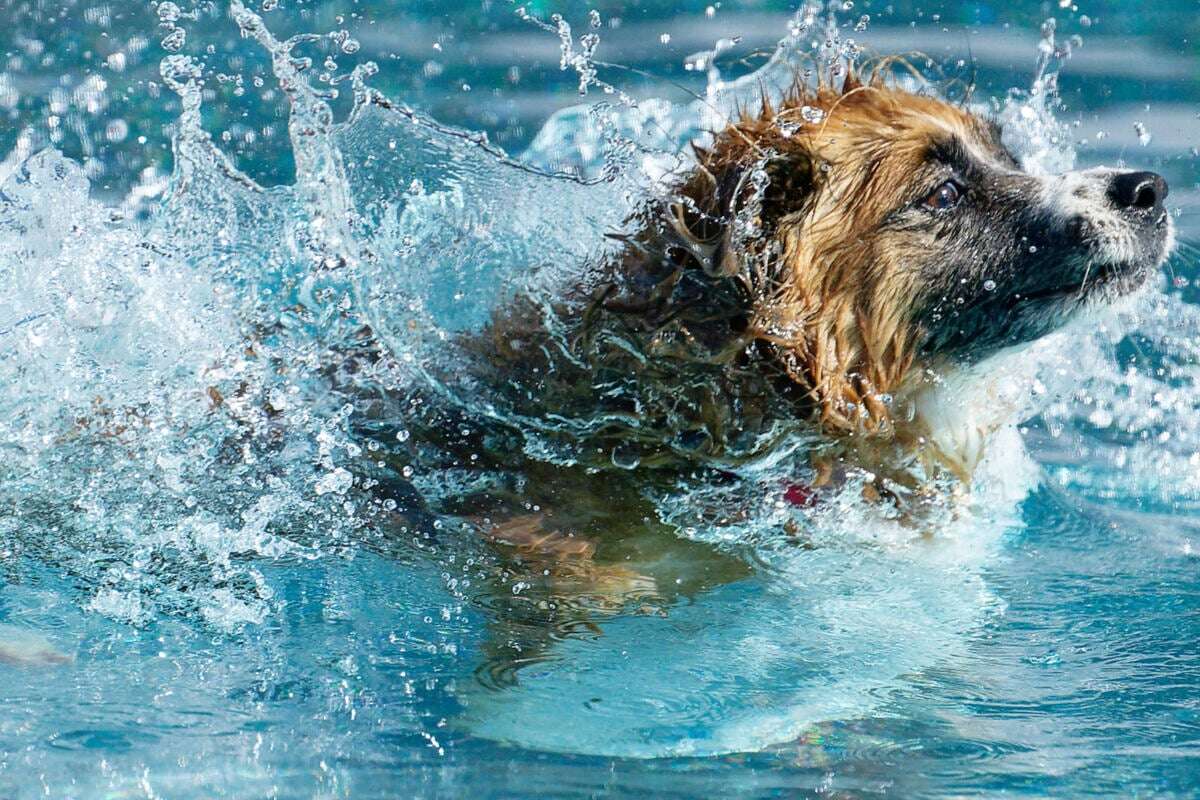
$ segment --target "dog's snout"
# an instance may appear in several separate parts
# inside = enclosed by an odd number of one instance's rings
[[[1162,176],[1152,172],[1131,172],[1117,175],[1111,179],[1108,189],[1108,197],[1119,210],[1140,211],[1162,210],[1169,190],[1167,182]]]

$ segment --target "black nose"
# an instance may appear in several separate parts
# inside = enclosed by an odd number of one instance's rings
[[[1151,172],[1132,172],[1118,175],[1113,178],[1108,189],[1108,197],[1120,210],[1161,210],[1169,191],[1168,184],[1162,176]]]

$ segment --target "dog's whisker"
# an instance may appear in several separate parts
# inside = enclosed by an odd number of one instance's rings
[[[1094,263],[1095,262],[1089,259],[1086,265],[1084,274],[1077,297],[1081,298],[1086,294],[1087,284]]]

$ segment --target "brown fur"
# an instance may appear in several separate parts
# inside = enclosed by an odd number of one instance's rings
[[[652,614],[673,604],[674,596],[745,576],[745,564],[715,548],[674,537],[652,497],[675,498],[680,480],[692,477],[717,486],[746,461],[773,459],[782,441],[802,447],[809,464],[786,463],[776,472],[784,502],[808,508],[825,491],[860,476],[868,501],[891,500],[900,519],[920,529],[968,486],[989,436],[1008,418],[1007,401],[982,380],[974,403],[957,394],[979,364],[930,342],[979,337],[993,321],[998,329],[983,358],[1054,329],[1035,325],[1011,334],[1012,299],[1074,281],[1073,264],[1091,264],[1086,219],[1054,223],[1037,202],[1044,185],[1004,151],[994,126],[949,103],[901,90],[889,81],[889,61],[853,71],[841,85],[797,86],[777,105],[739,114],[659,196],[632,213],[614,251],[570,273],[570,285],[529,291],[501,305],[485,332],[463,336],[467,364],[452,364],[460,392],[486,391],[489,415],[448,413],[432,403],[404,409],[411,428],[414,408],[430,415],[419,439],[438,442],[447,462],[501,476],[437,509],[469,521],[502,556],[504,568],[535,592],[498,592],[508,602],[490,657],[498,672],[535,660],[555,640],[603,615],[637,604]],[[961,286],[975,282],[981,293],[993,274],[1010,281],[979,324],[967,328],[957,312],[939,329],[942,306],[981,301]],[[719,526],[734,523],[745,510],[691,496],[687,514]],[[1151,209],[1107,209],[1144,236]],[[1071,304],[1061,300],[1032,307],[1054,323]],[[1109,272],[1144,276],[1147,263],[1109,264]],[[799,546],[808,546],[802,525],[788,525]],[[1038,231],[1051,238],[1051,247],[1028,246]],[[955,191],[949,206],[936,202],[947,185]]]
[[[687,434],[703,442],[688,454],[727,462],[745,456],[728,445],[738,430],[762,431],[778,418],[809,425],[819,440],[849,440],[857,450],[921,436],[897,423],[890,401],[913,389],[920,379],[911,312],[919,275],[906,266],[916,243],[877,228],[889,211],[929,191],[918,179],[932,139],[950,132],[988,148],[992,140],[985,122],[950,104],[900,90],[889,83],[890,61],[870,69],[854,70],[839,89],[825,81],[813,90],[799,83],[776,108],[765,102],[756,113],[743,113],[702,150],[665,200],[652,202],[633,218],[620,255],[597,266],[559,299],[551,321],[537,301],[519,300],[497,315],[482,348],[491,374],[536,376],[533,388],[526,386],[519,404],[527,418],[590,413],[595,405],[597,387],[635,375],[640,385],[626,406],[604,409],[605,425],[591,428],[586,450],[607,457],[614,447],[636,446],[643,466],[676,462],[680,453],[666,441]]]
[[[911,176],[919,171],[933,135],[949,129],[969,140],[981,138],[984,122],[945,102],[914,95],[886,85],[883,69],[877,69],[862,82],[852,74],[840,91],[826,85],[810,91],[797,87],[777,110],[765,104],[758,115],[744,115],[721,134],[712,150],[700,151],[700,168],[682,191],[702,207],[712,203],[712,185],[719,185],[723,176],[763,157],[780,160],[792,174],[788,189],[797,184],[796,173],[823,172],[819,190],[776,200],[787,214],[771,222],[773,238],[744,254],[759,285],[749,335],[773,345],[791,377],[812,398],[819,422],[830,433],[864,432],[887,435],[894,427],[883,396],[899,394],[908,384],[915,357],[909,318],[916,275],[903,268],[908,252],[881,237],[867,235],[889,211],[909,199]],[[805,108],[818,110],[825,116],[820,124],[807,123],[786,136],[788,122],[801,119]],[[729,264],[729,275],[741,273],[747,265]],[[737,259],[726,251],[726,261]]]

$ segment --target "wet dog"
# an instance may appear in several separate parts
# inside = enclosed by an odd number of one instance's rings
[[[699,462],[731,466],[767,455],[785,433],[808,432],[826,461],[857,465],[912,486],[946,473],[968,482],[991,431],[1006,420],[1005,409],[989,409],[979,393],[991,362],[1147,285],[1174,244],[1165,179],[1153,173],[1097,169],[1054,176],[1029,175],[1001,142],[999,127],[964,108],[890,85],[886,67],[850,75],[841,87],[797,88],[776,108],[769,104],[730,123],[668,192],[637,213],[618,256],[595,266],[552,304],[519,300],[499,313],[485,339],[483,372],[503,375],[521,415],[587,419],[579,450],[627,465],[676,466]]]
[[[496,408],[535,427],[543,450],[569,453],[573,468],[540,469],[541,478],[464,510],[541,574],[566,561],[603,562],[604,542],[651,540],[619,532],[651,526],[644,488],[698,468],[731,475],[747,464],[771,463],[781,448],[808,448],[812,470],[785,495],[802,506],[848,470],[870,474],[864,493],[898,505],[929,494],[931,486],[968,486],[994,432],[1013,421],[1014,408],[997,397],[994,364],[1068,324],[1151,283],[1174,244],[1165,180],[1156,173],[1097,169],[1047,177],[1026,172],[1002,142],[999,126],[958,105],[897,87],[886,63],[813,88],[797,85],[782,102],[742,113],[696,152],[694,162],[617,233],[619,252],[585,268],[555,296],[520,296],[497,312],[486,331],[469,339],[467,369],[495,395]],[[503,469],[506,455],[527,452],[516,435],[499,447],[464,446],[476,459],[483,450]],[[610,547],[609,567],[644,575],[632,547]],[[721,580],[722,566],[700,580]]]

